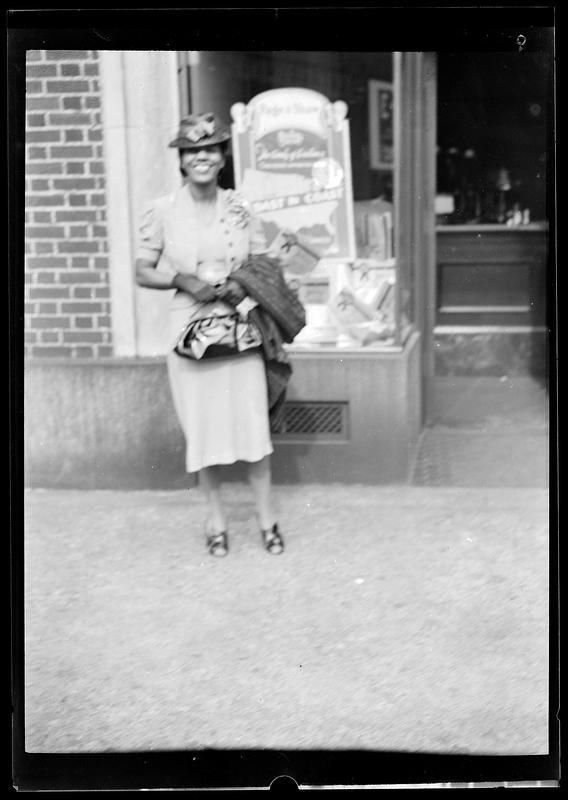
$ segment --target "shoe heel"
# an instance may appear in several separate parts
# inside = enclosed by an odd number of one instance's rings
[[[213,557],[222,557],[226,556],[229,550],[228,532],[226,530],[218,532],[213,531],[206,525],[206,543],[208,551]]]
[[[261,529],[261,534],[264,548],[271,554],[281,554],[284,550],[284,542],[277,523],[275,523],[270,529]]]

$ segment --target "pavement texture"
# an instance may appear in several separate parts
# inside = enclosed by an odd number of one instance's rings
[[[549,498],[538,461],[532,476],[520,471],[520,485],[454,485],[414,485],[389,487],[313,485],[275,487],[275,501],[288,549],[275,557],[262,550],[248,486],[227,483],[224,494],[231,521],[231,551],[225,559],[212,559],[205,551],[202,524],[206,511],[198,490],[154,492],[28,490],[25,497],[25,645],[26,749],[35,753],[264,748],[268,749],[375,750],[477,754],[544,754],[548,752]],[[534,407],[510,434],[523,438],[527,421],[544,438],[547,426]],[[447,422],[452,404],[429,431]],[[500,472],[507,476],[514,467],[502,462]],[[477,458],[481,477],[487,455]],[[542,412],[542,394],[532,397]]]
[[[520,488],[549,487],[549,398],[545,383],[525,376],[503,378],[472,377],[438,377],[433,387],[432,412],[429,422],[423,431],[412,480],[415,485],[439,486]]]

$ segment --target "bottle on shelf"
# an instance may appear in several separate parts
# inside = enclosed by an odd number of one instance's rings
[[[447,151],[448,179],[449,190],[454,199],[454,211],[452,215],[452,223],[458,223],[463,221],[464,205],[463,180],[463,163],[462,154],[456,146],[450,146]]]
[[[504,167],[500,167],[497,173],[496,188],[496,222],[500,224],[505,224],[512,209],[512,185],[509,170]]]
[[[479,187],[479,178],[476,151],[472,148],[468,148],[464,151],[463,158],[463,183],[464,221],[468,223],[478,223],[481,219],[481,199]]]
[[[508,213],[507,224],[513,226],[518,226],[523,224],[523,215],[520,203],[518,202],[514,202],[512,208]]]
[[[437,220],[445,224],[450,224],[454,222],[455,206],[455,199],[454,195],[456,179],[455,148],[450,148],[438,145],[436,149],[436,196]]]

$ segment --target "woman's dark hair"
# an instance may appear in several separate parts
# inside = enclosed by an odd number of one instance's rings
[[[217,144],[219,148],[223,157],[227,156],[229,149],[229,141],[225,141]],[[181,163],[182,154],[185,148],[178,149],[178,154],[180,163],[179,170],[182,178],[186,178],[186,174]]]

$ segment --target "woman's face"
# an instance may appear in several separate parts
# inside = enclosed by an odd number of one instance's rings
[[[180,164],[189,181],[195,184],[202,185],[216,182],[219,173],[225,163],[225,157],[222,149],[220,145],[204,145],[200,147],[190,148],[180,150]]]

